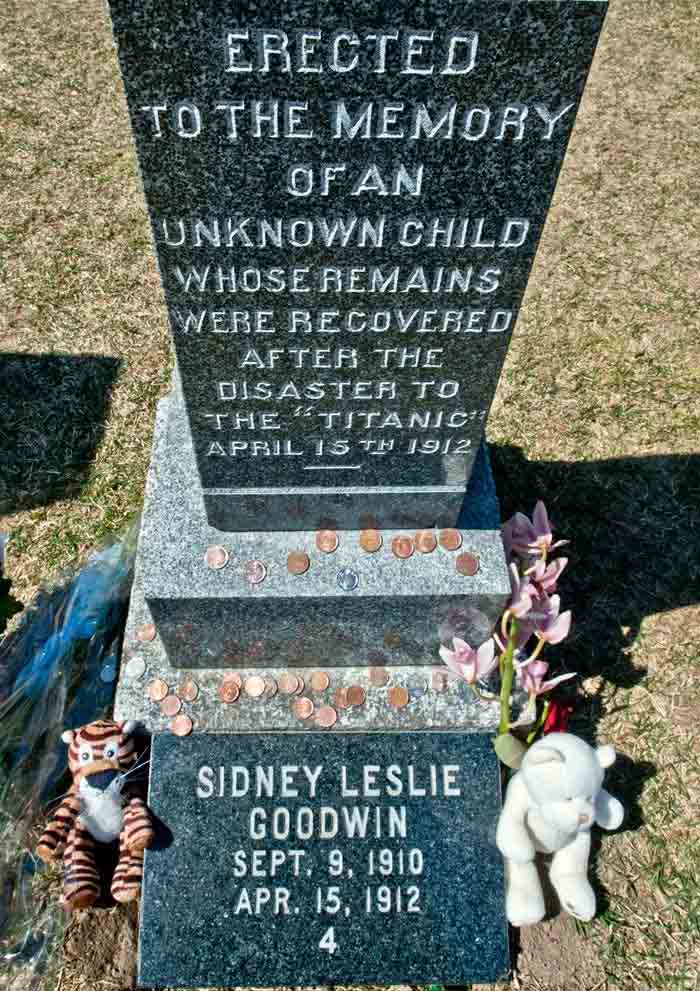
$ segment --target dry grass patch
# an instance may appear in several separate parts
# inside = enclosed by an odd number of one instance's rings
[[[610,783],[632,812],[622,833],[603,837],[596,861],[602,916],[588,927],[557,923],[549,957],[542,940],[537,971],[523,959],[522,989],[550,991],[560,986],[560,960],[565,952],[598,961],[601,970],[578,970],[565,991],[691,989],[698,985],[700,847],[698,824],[698,647],[700,588],[699,324],[700,300],[700,201],[696,174],[700,157],[700,20],[695,0],[613,0],[488,427],[504,512],[530,508],[543,495],[562,534],[573,540],[563,594],[576,613],[575,634],[558,656],[584,679],[585,694],[577,725],[585,735],[611,741],[625,754]],[[157,399],[168,385],[170,364],[165,315],[107,19],[100,0],[5,0],[0,48],[0,110],[4,119],[0,209],[6,222],[0,237],[0,343],[4,351],[27,354],[95,356],[118,360],[108,412],[101,417],[86,393],[76,408],[86,411],[88,446],[62,441],[59,449],[75,456],[51,463],[37,454],[52,432],[50,404],[13,408],[14,423],[35,420],[32,506],[13,506],[0,523],[13,532],[8,561],[14,594],[26,601],[41,579],[134,515],[140,506]],[[47,495],[39,474],[61,465],[76,473],[74,489]],[[71,990],[90,985],[78,936],[70,954]],[[53,387],[69,407],[76,389],[67,378]],[[0,444],[10,435],[0,409]]]

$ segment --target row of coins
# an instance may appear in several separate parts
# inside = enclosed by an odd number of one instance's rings
[[[458,529],[444,529],[437,535],[431,530],[420,531],[414,535],[396,535],[390,540],[391,551],[397,559],[408,559],[417,551],[422,554],[429,554],[439,545],[447,551],[456,551],[462,546],[462,535]],[[252,559],[242,563],[243,578],[253,586],[261,584],[267,576],[267,566],[260,559]],[[229,552],[222,545],[210,545],[205,553],[204,560],[210,570],[219,571],[226,567],[230,560]],[[296,550],[289,553],[287,559],[287,569],[289,573],[298,576],[304,575],[311,567],[311,559],[305,551]],[[339,548],[340,540],[337,532],[332,530],[317,531],[315,542],[319,551],[326,554],[332,554]],[[379,530],[362,530],[359,537],[359,545],[366,553],[375,553],[383,546],[383,538]],[[480,569],[478,556],[469,552],[465,552],[456,558],[456,569],[459,574],[472,577]],[[351,569],[345,568],[338,572],[338,585],[349,591],[357,586],[357,575]]]

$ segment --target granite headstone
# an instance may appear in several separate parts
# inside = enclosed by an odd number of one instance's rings
[[[487,736],[461,733],[200,735],[183,741],[162,735],[154,739],[149,804],[162,823],[159,843],[147,853],[140,928],[139,986],[272,986],[374,983],[385,984],[465,983],[504,979],[509,968],[507,930],[503,913],[503,864],[493,841],[500,800],[499,765]]]
[[[426,0],[418,9],[412,0],[326,2],[182,0],[174,7],[156,0],[110,0],[114,28],[209,523],[224,531],[455,525],[607,8],[603,0]]]

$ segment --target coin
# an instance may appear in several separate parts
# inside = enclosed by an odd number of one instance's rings
[[[419,675],[411,675],[407,681],[407,689],[410,697],[415,700],[423,696],[427,690],[427,682],[425,678]]]
[[[109,662],[103,666],[100,672],[100,679],[106,683],[110,683],[114,681],[116,677],[116,664],[113,662]]]
[[[390,677],[388,671],[382,667],[373,667],[369,669],[369,678],[372,685],[376,687],[384,687],[388,682]]]
[[[473,576],[478,572],[480,564],[478,556],[470,552],[466,551],[456,557],[455,565],[457,573],[464,576]]]
[[[254,559],[244,563],[243,568],[244,577],[250,584],[255,585],[262,583],[265,579],[267,575],[267,569],[264,563],[260,560]]]
[[[349,705],[347,695],[349,690],[345,687],[339,687],[334,694],[333,701],[336,708],[342,710],[348,708]]]
[[[312,700],[306,697],[302,697],[300,698],[295,698],[292,704],[292,709],[296,717],[301,720],[309,719],[314,714],[314,704]]]
[[[252,676],[247,678],[244,684],[245,693],[252,698],[258,698],[263,695],[265,688],[265,681],[263,677],[257,676]]]
[[[301,575],[308,571],[310,564],[310,558],[304,551],[293,551],[288,555],[287,562],[287,568],[290,573],[296,575]]]
[[[178,714],[182,706],[181,700],[175,695],[167,695],[160,703],[161,712],[166,716],[173,717]]]
[[[347,592],[352,591],[359,585],[359,577],[356,572],[349,568],[345,568],[338,571],[336,578],[337,584],[342,590]]]
[[[146,666],[144,658],[140,656],[134,656],[127,662],[125,669],[125,673],[128,678],[136,680],[141,678],[145,672]]]
[[[311,690],[316,693],[323,692],[329,687],[330,681],[329,675],[326,672],[320,671],[319,672],[315,672],[311,675],[310,682]]]
[[[297,686],[294,693],[296,695],[300,695],[305,689],[305,683],[304,679],[299,676],[295,676],[297,681]]]
[[[178,688],[177,693],[182,700],[186,702],[194,702],[198,696],[199,692],[199,687],[196,681],[191,678],[185,678],[180,684]]]
[[[320,530],[316,535],[316,545],[318,549],[324,553],[333,553],[337,548],[339,544],[339,540],[336,532],[332,530]]]
[[[400,559],[406,559],[413,555],[414,549],[414,543],[410,536],[399,535],[392,538],[391,547],[393,554]]]
[[[350,685],[347,690],[347,701],[350,706],[360,706],[364,704],[366,696],[365,690],[359,685]]]
[[[425,554],[430,553],[436,549],[437,541],[435,534],[429,530],[418,531],[415,537],[415,544],[416,548],[420,553]]]
[[[442,548],[449,551],[457,550],[462,544],[462,536],[459,530],[450,528],[441,531],[439,535],[439,542]]]
[[[235,683],[239,689],[242,689],[243,683],[242,678],[240,674],[236,672],[231,672],[233,673],[228,673],[224,676],[224,680],[231,681]]]
[[[279,691],[283,694],[290,695],[295,693],[298,686],[298,679],[293,675],[289,673],[284,673],[278,680],[278,685]]]
[[[338,717],[335,709],[330,706],[323,706],[317,711],[316,718],[316,724],[322,728],[331,728],[336,722]]]
[[[174,718],[169,725],[170,731],[177,736],[184,736],[188,735],[192,732],[193,724],[191,718],[182,712]]]
[[[396,686],[389,689],[388,694],[388,700],[390,705],[397,709],[405,707],[409,701],[409,693],[403,686]]]
[[[361,531],[359,538],[359,543],[363,550],[369,553],[373,553],[377,551],[381,548],[383,541],[382,537],[378,530],[374,529],[366,529]]]
[[[167,683],[161,679],[155,679],[148,687],[148,694],[150,699],[155,702],[160,702],[168,695],[169,687]]]
[[[144,623],[136,632],[136,639],[144,643],[153,641],[156,634],[156,628],[154,623]]]
[[[265,680],[265,687],[264,698],[267,699],[273,698],[278,692],[278,687],[277,683],[273,677],[266,676],[264,680]]]
[[[432,672],[431,682],[433,690],[442,694],[447,690],[448,682],[447,673],[442,670],[437,670]]]
[[[217,571],[222,569],[229,563],[229,553],[223,546],[217,545],[212,545],[207,548],[204,557],[205,563],[209,569]]]
[[[240,688],[236,681],[231,678],[226,677],[221,682],[218,688],[218,693],[221,700],[226,703],[232,703],[238,700],[240,693]]]

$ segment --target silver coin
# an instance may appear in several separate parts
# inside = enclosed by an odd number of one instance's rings
[[[125,674],[128,678],[136,680],[141,678],[144,674],[146,669],[146,664],[144,658],[140,656],[133,656],[128,662],[125,668]]]
[[[351,591],[358,587],[359,581],[359,577],[356,572],[349,568],[344,568],[337,572],[337,583],[340,588],[345,591]]]
[[[116,664],[113,662],[109,662],[104,665],[100,672],[100,677],[103,682],[110,683],[114,681],[116,677]]]
[[[406,680],[406,687],[411,698],[415,700],[423,696],[427,690],[427,681],[423,676],[413,674]]]

